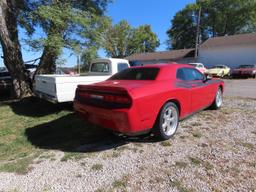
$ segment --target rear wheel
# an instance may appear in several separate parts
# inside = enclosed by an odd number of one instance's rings
[[[169,102],[165,104],[161,110],[160,114],[159,115],[154,128],[154,132],[155,136],[156,136],[162,140],[167,140],[171,138],[176,132],[178,127],[179,121],[179,111],[177,105],[172,102]]]
[[[212,109],[217,109],[221,108],[223,101],[223,94],[221,88],[219,87],[216,93],[215,98],[211,106]]]

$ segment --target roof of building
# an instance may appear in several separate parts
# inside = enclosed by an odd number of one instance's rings
[[[140,61],[161,60],[173,60],[173,61],[186,57],[193,57],[194,53],[194,49],[179,49],[181,50],[164,51],[160,52],[144,53],[134,54],[125,58],[126,59],[130,61]]]
[[[134,68],[153,68],[151,67],[156,68],[174,68],[187,67],[194,68],[194,67],[188,64],[182,64],[174,62],[171,62],[167,63],[163,63],[149,64],[141,66],[134,66]]]
[[[247,44],[256,44],[256,33],[252,33],[248,34],[241,34],[237,35],[225,36],[211,38],[205,41],[201,46],[201,48],[207,48],[223,46],[244,45],[243,44],[249,45]]]
[[[193,57],[195,49],[190,48],[192,49],[183,49],[167,51],[158,52],[146,53],[142,53],[134,54],[125,58],[126,59],[130,61],[150,61],[169,60],[174,61],[187,57]],[[256,33],[251,33],[247,34],[241,34],[235,35],[225,36],[210,38],[203,43],[200,47],[203,48],[211,48],[215,47],[224,46],[245,45],[256,44]]]

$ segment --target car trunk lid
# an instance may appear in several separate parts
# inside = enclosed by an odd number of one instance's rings
[[[132,104],[131,90],[137,88],[142,87],[150,83],[145,81],[140,81],[116,80],[110,80],[102,82],[91,85],[79,85],[76,92],[76,96],[75,100],[76,100],[82,103],[98,107],[109,108],[113,109],[124,108],[130,108]]]
[[[153,80],[108,80],[106,81],[105,81],[91,85],[92,86],[96,87],[100,87],[104,89],[116,89],[120,88],[124,89],[128,91],[130,91],[137,88],[143,87],[147,85],[152,84]],[[80,88],[82,89],[84,85],[79,85],[79,89]]]

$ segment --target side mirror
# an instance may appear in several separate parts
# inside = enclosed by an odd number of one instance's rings
[[[203,80],[203,82],[208,82],[206,81],[212,80],[212,76],[211,76],[208,74],[206,74]]]

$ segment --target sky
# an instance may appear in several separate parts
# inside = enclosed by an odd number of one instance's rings
[[[131,26],[136,27],[147,24],[151,25],[152,31],[156,33],[161,43],[157,51],[165,51],[167,48],[166,41],[168,38],[166,32],[171,26],[171,20],[175,14],[177,12],[186,6],[187,4],[195,2],[195,0],[113,0],[113,3],[109,4],[107,10],[106,15],[112,18],[113,23],[115,24],[122,20],[127,20]],[[63,50],[62,58],[66,60],[65,66],[68,67],[74,66],[76,63],[76,57],[68,50]],[[24,61],[28,61],[40,57],[40,53],[31,51],[27,48],[22,50],[23,57]],[[104,50],[99,50],[99,57],[106,57]],[[19,35],[22,40],[25,33],[22,30]],[[4,66],[3,65],[3,61],[0,57],[0,67]],[[0,49],[0,55],[2,55],[2,51]],[[35,35],[39,36],[42,34],[37,34]]]

